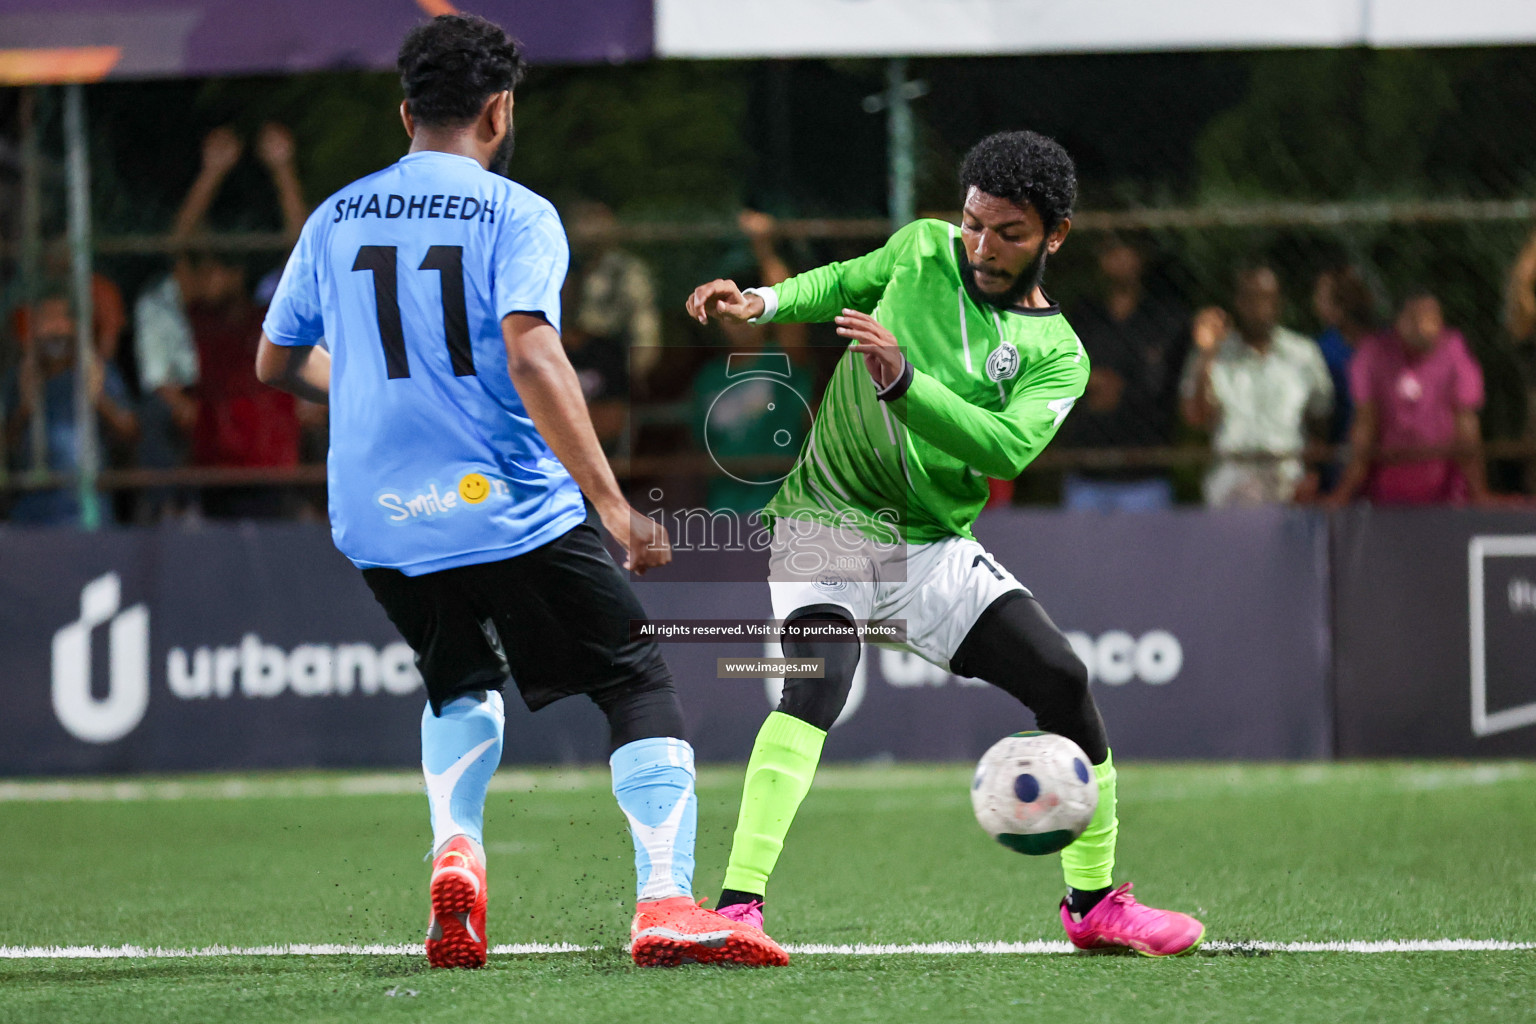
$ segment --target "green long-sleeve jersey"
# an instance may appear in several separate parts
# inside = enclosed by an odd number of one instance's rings
[[[964,282],[965,255],[957,227],[938,220],[919,220],[901,229],[881,248],[865,256],[812,270],[776,285],[764,318],[785,322],[828,322],[848,307],[870,313],[901,342],[913,374],[900,396],[881,399],[859,353],[846,352],[833,374],[795,466],[765,511],[772,518],[798,518],[854,527],[877,539],[927,543],[949,536],[972,537],[971,527],[988,498],[987,477],[1013,479],[1043,450],[1085,388],[1089,369],[1086,353],[1059,309],[999,309],[974,298]]]

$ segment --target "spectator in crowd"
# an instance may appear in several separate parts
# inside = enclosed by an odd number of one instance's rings
[[[1312,297],[1313,311],[1324,328],[1316,340],[1328,369],[1334,392],[1334,405],[1325,438],[1330,445],[1341,445],[1348,439],[1353,410],[1348,370],[1355,349],[1377,328],[1375,301],[1360,271],[1356,267],[1342,266],[1323,271],[1315,281]],[[1323,490],[1331,490],[1337,481],[1339,468],[1330,464],[1321,471]]]
[[[122,335],[127,325],[126,307],[121,290],[116,283],[99,271],[93,271],[90,280],[92,300],[92,332],[97,351],[106,362],[113,362],[117,357]],[[44,258],[44,278],[49,281],[66,282],[70,280],[72,270],[70,250],[65,247],[49,247]],[[31,308],[22,304],[13,310],[11,316],[12,338],[21,339],[31,333],[30,316]]]
[[[1249,505],[1313,499],[1317,488],[1317,475],[1306,470],[1301,458],[1310,425],[1321,426],[1332,407],[1333,389],[1320,351],[1313,341],[1279,325],[1283,298],[1277,273],[1265,264],[1242,269],[1236,276],[1232,318],[1215,306],[1197,313],[1192,329],[1195,349],[1188,361],[1181,386],[1183,416],[1192,427],[1211,431],[1218,458],[1204,480],[1205,501],[1212,506]]]
[[[140,388],[143,431],[139,449],[139,465],[153,469],[170,469],[188,464],[191,438],[197,419],[197,403],[193,389],[197,381],[196,351],[185,312],[185,301],[200,297],[206,257],[184,251],[176,259],[171,273],[143,291],[134,305],[135,350]],[[159,489],[145,492],[140,518],[157,519],[186,510],[189,498],[185,492]]]
[[[147,467],[168,468],[192,462],[206,466],[272,467],[298,464],[299,426],[292,397],[261,386],[250,372],[260,331],[261,305],[253,300],[241,265],[195,244],[209,208],[227,176],[242,156],[243,144],[231,129],[220,127],[205,137],[200,171],[177,214],[171,236],[182,247],[170,274],[141,295],[135,307],[137,351],[141,390],[145,397],[146,432],[139,459]],[[286,236],[297,239],[305,216],[290,133],[280,125],[267,124],[257,138],[257,155],[267,168],[278,195]],[[285,495],[269,488],[210,488],[203,498],[203,511],[210,516],[266,516],[283,514],[288,503]],[[161,512],[181,502],[175,494],[161,493],[150,496]]]
[[[122,292],[115,282],[99,271],[93,271],[90,280],[93,337],[96,351],[104,363],[115,367],[122,335],[126,327],[126,313]],[[65,282],[71,281],[72,253],[67,246],[55,245],[45,248],[43,263],[43,280],[54,283],[44,290],[61,295],[72,291]],[[10,337],[22,352],[34,331],[34,319],[39,307],[23,304],[15,305],[9,316]],[[27,429],[24,440],[27,449],[21,461],[39,465],[46,464],[47,428],[40,418],[34,428]],[[133,463],[133,450],[121,445],[109,445],[102,453],[102,468],[115,468]],[[21,453],[3,454],[11,449],[6,445],[0,448],[0,480],[4,475],[4,465],[14,461]],[[35,414],[42,413],[39,405]]]
[[[12,469],[37,468],[68,474],[79,469],[81,448],[75,403],[77,386],[75,320],[64,295],[47,296],[28,311],[29,332],[23,336],[21,360],[4,387],[6,448],[13,453]],[[132,445],[139,427],[127,390],[116,366],[93,351],[85,382],[97,420],[97,443],[107,455],[110,446]],[[76,489],[66,488],[22,493],[12,507],[10,517],[14,523],[61,524],[75,521],[80,513]],[[36,446],[25,443],[37,412],[44,432]],[[44,461],[39,464],[21,453],[35,454],[39,448]],[[110,514],[110,504],[104,504],[104,512]]]
[[[1404,302],[1392,330],[1369,337],[1359,348],[1349,370],[1356,415],[1351,431],[1351,460],[1329,504],[1339,507],[1358,495],[1379,504],[1477,503],[1487,499],[1478,414],[1484,399],[1484,379],[1461,334],[1445,325],[1440,303],[1428,290],[1411,293]],[[1442,449],[1447,453],[1430,457],[1393,458],[1393,450]]]
[[[1525,396],[1525,441],[1536,446],[1536,233],[1533,233],[1522,248],[1511,268],[1506,286],[1505,329],[1522,365]],[[1525,490],[1527,494],[1536,493],[1536,459],[1525,465]]]
[[[628,401],[632,392],[643,394],[647,377],[660,353],[660,324],[651,272],[643,260],[617,247],[617,222],[611,210],[601,202],[578,203],[572,218],[574,245],[573,265],[564,290],[567,307],[572,310],[562,337],[568,356],[579,378],[599,438],[610,453],[620,446],[628,427]]]
[[[1172,441],[1179,374],[1189,351],[1188,319],[1182,310],[1147,294],[1144,283],[1144,258],[1136,247],[1122,240],[1112,240],[1100,250],[1098,264],[1104,292],[1073,310],[1069,318],[1088,355],[1092,367],[1084,396],[1063,425],[1066,445],[1091,448],[1169,445]],[[1086,470],[1066,476],[1062,501],[1067,508],[1107,511],[1142,511],[1169,507],[1172,503],[1172,486],[1164,475],[1131,469],[1123,470]]]
[[[713,330],[719,331],[727,350],[703,363],[694,378],[693,423],[697,442],[714,458],[717,469],[710,479],[707,499],[710,509],[746,516],[762,510],[800,452],[817,398],[804,324],[723,324],[712,322]],[[732,278],[742,287],[772,287],[790,278],[790,269],[774,248],[775,221],[770,215],[755,211],[743,211],[738,222],[751,244],[757,267]],[[731,462],[737,459],[762,461],[746,465]],[[784,461],[777,469],[773,460]]]
[[[1521,250],[1511,268],[1506,288],[1505,325],[1512,339],[1518,343],[1536,347],[1536,233],[1533,233]]]

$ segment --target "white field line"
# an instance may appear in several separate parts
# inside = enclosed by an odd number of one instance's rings
[[[1478,787],[1536,780],[1536,762],[1424,763],[1380,766],[1351,764],[1241,765],[1213,763],[1208,771],[1166,782],[1154,775],[1126,788],[1125,797],[1147,802],[1178,801],[1331,784],[1362,791],[1408,792]],[[0,779],[0,804],[19,803],[279,799],[421,794],[425,789],[419,772],[383,771],[345,774],[287,776],[282,773],[176,778],[78,779]],[[904,765],[879,766],[829,765],[818,771],[817,790],[921,789],[964,794],[970,782],[969,767]],[[491,781],[492,793],[570,792],[608,789],[612,781],[607,770],[588,766],[557,770],[502,769]],[[739,788],[741,767],[710,766],[700,769],[700,788]]]
[[[276,799],[419,794],[425,791],[420,772],[390,772],[290,779],[279,776],[174,780],[15,780],[0,782],[0,802],[139,802],[152,801]],[[492,781],[491,792],[570,791],[609,785],[609,774],[585,770],[562,773],[537,774],[513,770],[500,772]]]
[[[425,955],[422,944],[373,945],[287,944],[250,947],[215,946],[192,949],[127,945],[111,947],[86,946],[52,947],[0,946],[0,959],[165,959],[213,957]],[[1367,954],[1431,952],[1536,951],[1536,943],[1498,940],[1441,939],[1313,942],[1206,942],[1201,951],[1220,953],[1352,953]],[[1064,954],[1074,952],[1070,944],[1063,941],[1038,940],[1025,942],[945,942],[914,944],[786,944],[788,952],[803,955],[873,956],[877,955]],[[601,951],[605,947],[561,943],[496,944],[489,951],[494,955],[518,955]]]
[[[0,803],[117,802],[275,799],[424,794],[423,778],[419,772],[403,770],[289,777],[279,772],[246,775],[172,778],[76,779],[0,779]],[[899,765],[873,768],[835,765],[824,767],[818,774],[818,787],[827,790],[884,790],[894,787],[937,789],[965,794],[972,772],[968,766],[944,766],[948,771]],[[612,783],[608,769],[582,766],[565,769],[501,769],[491,780],[489,792],[510,793],[607,791]],[[707,765],[699,771],[701,784],[727,789],[738,788],[743,768]]]

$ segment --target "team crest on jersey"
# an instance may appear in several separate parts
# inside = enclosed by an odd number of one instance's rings
[[[997,348],[993,350],[986,362],[986,374],[992,381],[997,382],[1014,377],[1018,373],[1021,361],[1017,348],[1006,341],[1001,341]]]
[[[813,582],[813,587],[826,593],[831,594],[838,593],[848,588],[850,582],[846,577],[833,573],[824,573]]]

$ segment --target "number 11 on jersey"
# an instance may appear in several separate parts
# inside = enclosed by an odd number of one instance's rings
[[[398,291],[397,246],[363,245],[358,249],[352,271],[372,271],[379,334],[384,351],[388,378],[407,378],[411,376],[400,312]],[[444,332],[454,376],[474,376],[475,370],[468,322],[463,272],[463,246],[432,245],[417,270],[436,270],[440,273]]]

